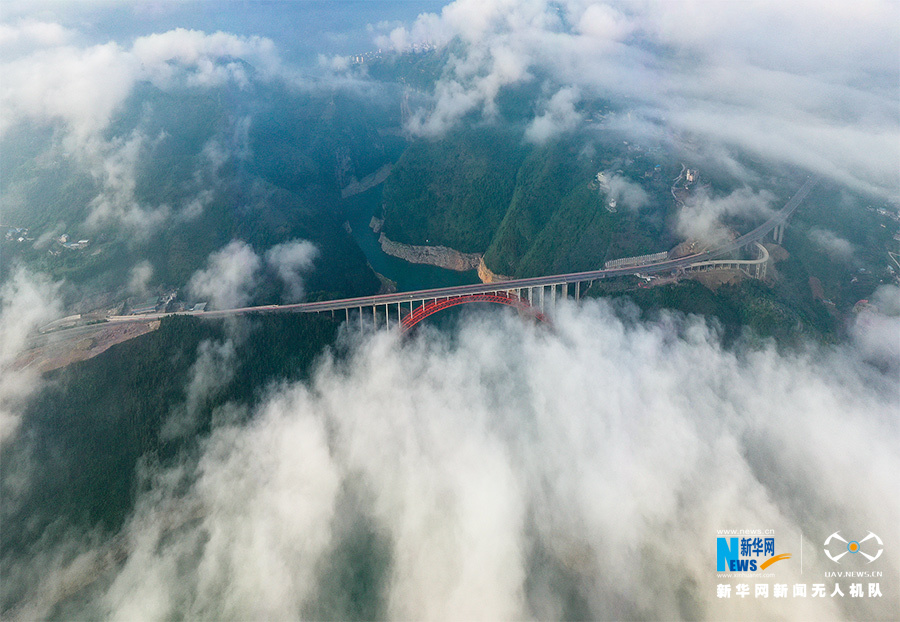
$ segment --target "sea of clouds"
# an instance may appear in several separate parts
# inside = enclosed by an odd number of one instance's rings
[[[147,470],[134,514],[114,544],[89,545],[68,565],[47,562],[39,587],[17,615],[45,615],[70,584],[89,586],[69,614],[117,619],[261,619],[350,615],[362,583],[367,616],[411,619],[698,618],[888,619],[896,609],[896,554],[889,551],[879,560],[881,599],[716,599],[716,539],[718,529],[775,529],[777,549],[794,557],[773,567],[777,583],[820,583],[829,567],[819,545],[831,532],[876,532],[890,548],[897,539],[898,502],[894,476],[900,466],[897,377],[900,361],[898,308],[867,311],[851,344],[780,351],[773,344],[750,341],[725,349],[714,326],[697,317],[666,314],[656,321],[640,320],[634,308],[595,301],[557,307],[551,326],[532,325],[511,314],[475,313],[446,333],[427,328],[408,340],[387,331],[363,337],[348,330],[341,338],[348,357],[325,356],[309,381],[274,385],[245,418],[223,407],[198,457],[164,470]],[[227,343],[201,347],[196,368],[212,361],[222,375],[235,359]],[[867,341],[892,340],[892,346],[871,349]],[[896,300],[897,288],[884,288],[879,295]],[[205,386],[191,380],[190,400]],[[801,576],[800,537],[806,549]],[[110,565],[111,546],[121,561]]]

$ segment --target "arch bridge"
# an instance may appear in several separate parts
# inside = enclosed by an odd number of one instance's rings
[[[260,312],[295,312],[316,313],[329,312],[336,318],[343,312],[347,321],[358,318],[361,327],[371,321],[372,326],[398,327],[402,330],[407,330],[425,318],[447,307],[474,302],[487,302],[508,305],[542,319],[548,307],[553,307],[560,298],[567,298],[571,289],[576,301],[580,300],[581,291],[602,280],[632,275],[672,274],[728,268],[742,271],[755,278],[764,278],[769,255],[760,241],[773,232],[776,241],[782,238],[785,224],[817,182],[817,178],[809,178],[781,210],[755,229],[713,250],[671,259],[661,253],[643,258],[635,265],[611,265],[599,270],[511,280],[487,284],[482,283],[409,292],[402,292],[346,299],[279,305],[271,305],[207,311],[185,311],[180,314],[213,318]],[[109,317],[109,322],[133,322],[153,319],[172,314],[157,313],[137,316]],[[734,259],[743,248],[756,248],[757,259]]]
[[[395,299],[380,304],[374,303],[342,306],[346,322],[358,321],[360,327],[385,328],[395,327],[406,332],[428,317],[448,308],[465,304],[482,302],[505,305],[514,308],[521,314],[542,322],[547,322],[545,310],[555,307],[559,299],[569,297],[569,283],[555,283],[547,286],[543,285],[502,289],[482,285],[477,291],[467,292],[465,285],[460,292],[455,288],[388,295]],[[580,298],[580,281],[573,289],[576,299]],[[320,311],[331,311],[333,318],[337,309],[321,309]],[[404,300],[396,300],[399,295]]]
[[[507,305],[533,317],[538,320],[546,322],[545,314],[535,309],[528,301],[522,299],[518,294],[502,291],[448,297],[434,300],[422,304],[400,319],[400,327],[402,332],[406,332],[426,318],[447,308],[464,304],[478,302],[486,302]]]

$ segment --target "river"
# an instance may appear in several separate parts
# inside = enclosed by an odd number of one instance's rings
[[[352,231],[352,236],[364,253],[369,263],[375,271],[397,283],[398,291],[412,291],[416,290],[476,283],[480,282],[476,270],[460,272],[423,264],[414,264],[384,253],[378,241],[378,237],[369,226],[372,216],[380,213],[383,183],[364,192],[344,200],[345,214]]]

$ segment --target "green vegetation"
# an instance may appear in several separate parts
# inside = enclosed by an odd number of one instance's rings
[[[494,272],[510,275],[516,274],[519,260],[526,255],[530,246],[547,223],[579,176],[570,172],[562,144],[556,143],[549,146],[532,149],[517,173],[515,191],[500,227],[485,255],[485,261]],[[598,207],[600,201],[596,201],[593,206]]]
[[[664,309],[680,311],[684,313],[701,315],[718,320],[723,328],[725,342],[729,343],[743,335],[748,327],[756,337],[774,337],[778,343],[787,345],[799,343],[800,337],[812,337],[829,342],[835,340],[840,327],[821,303],[804,304],[800,306],[782,298],[777,291],[758,281],[748,280],[738,285],[723,285],[714,291],[695,281],[689,280],[677,284],[635,289],[629,292],[616,294],[612,299],[627,299],[633,301],[649,319],[654,319]],[[602,288],[588,291],[588,296],[596,296],[604,294]]]
[[[600,268],[607,259],[656,251],[669,240],[654,222],[627,208],[611,213],[603,206],[608,197],[591,182],[598,171],[596,162],[578,153],[577,144],[561,141],[533,149],[519,171],[515,193],[504,220],[485,255],[485,262],[494,272],[517,277],[523,277]]]
[[[129,226],[113,222],[89,231],[83,224],[104,187],[102,167],[60,149],[61,127],[22,125],[11,128],[0,140],[0,190],[3,224],[30,227],[31,242],[0,241],[0,281],[19,260],[68,283],[68,291],[87,297],[124,288],[131,266],[146,258],[153,267],[153,286],[183,287],[210,255],[233,239],[245,240],[260,255],[276,244],[302,238],[314,242],[321,252],[306,280],[310,299],[372,294],[379,289],[379,282],[342,222],[371,196],[341,200],[340,188],[396,160],[381,195],[385,234],[397,242],[448,246],[461,251],[484,253],[486,265],[496,273],[516,277],[595,269],[611,259],[669,249],[679,241],[671,233],[675,204],[668,190],[679,169],[681,155],[662,145],[640,146],[612,129],[589,137],[569,133],[539,146],[525,140],[524,127],[542,110],[544,75],[500,90],[494,123],[475,120],[441,139],[417,139],[408,145],[400,133],[402,97],[420,98],[417,88],[430,89],[455,45],[439,51],[385,56],[360,67],[382,83],[363,94],[332,88],[299,90],[278,82],[252,81],[244,91],[222,88],[161,90],[148,83],[139,84],[105,131],[100,160],[112,158],[125,177],[133,167],[133,195],[124,201],[147,212],[169,212],[162,227]],[[770,294],[808,326],[842,315],[886,279],[886,254],[897,226],[865,208],[868,200],[822,183],[790,222],[784,244],[791,257],[776,266],[780,277]],[[733,154],[778,197],[790,197],[803,173]],[[610,196],[594,179],[599,170],[640,186],[650,199],[644,209],[632,210],[622,200],[616,212],[608,210]],[[735,183],[732,167],[704,161],[700,181],[714,194],[730,192]],[[852,256],[825,252],[812,232],[820,228],[852,244]],[[265,272],[253,303],[279,302],[283,291],[275,275]],[[598,119],[616,107],[608,101],[580,101],[576,108],[587,118]],[[63,233],[92,240],[85,250],[64,249],[51,238]],[[137,157],[125,158],[132,143]]]
[[[779,293],[787,298],[799,294],[810,296],[810,278],[816,279],[822,287],[824,298],[832,302],[840,313],[847,313],[858,300],[868,298],[881,282],[891,278],[886,268],[889,263],[887,252],[898,247],[892,236],[898,229],[897,223],[867,207],[891,207],[884,202],[838,190],[828,182],[822,182],[811,194],[794,216],[785,232],[784,247],[792,255],[789,261],[778,266],[785,283],[794,286],[782,288]],[[832,248],[820,238],[833,236],[849,243],[844,254],[839,246]]]
[[[416,141],[407,149],[385,184],[384,199],[385,232],[392,240],[410,244],[444,245],[465,252],[484,252],[486,265],[496,273],[519,277],[599,268],[607,259],[656,251],[674,243],[663,229],[666,200],[668,188],[659,173],[642,185],[649,186],[654,207],[646,214],[625,208],[613,214],[604,208],[608,198],[593,181],[601,166],[624,165],[626,175],[642,178],[646,171],[653,171],[653,160],[645,154],[626,159],[614,157],[616,145],[607,145],[613,156],[595,159],[586,155],[584,145],[571,135],[541,146],[524,143],[521,131],[479,128],[454,133],[441,141]]]
[[[515,278],[597,269],[607,260],[670,249],[680,241],[672,232],[676,209],[669,188],[679,169],[678,160],[662,148],[633,145],[610,133],[598,143],[583,142],[576,136],[564,136],[541,146],[528,144],[517,131],[487,133],[480,129],[455,133],[444,141],[417,141],[411,145],[386,183],[384,198],[385,230],[393,240],[415,244],[441,244],[467,252],[483,252],[485,263],[493,272]],[[750,282],[709,292],[697,284],[641,290],[633,294],[643,308],[669,308],[717,316],[730,331],[747,325],[758,334],[791,342],[807,331],[826,340],[835,339],[853,305],[893,278],[888,268],[887,251],[895,247],[896,223],[875,210],[891,208],[882,201],[855,195],[822,181],[790,221],[783,244],[789,255],[775,266],[773,284]],[[765,182],[759,189],[772,192],[778,205],[790,198],[807,174],[746,159],[743,164]],[[647,193],[647,205],[637,211],[621,203],[615,211],[607,209],[610,196],[595,179],[598,170],[640,186]],[[732,172],[712,161],[701,173],[701,183],[714,197],[727,194],[736,188]],[[758,224],[758,219],[729,218],[727,223],[743,232]]]
[[[307,93],[294,91],[284,86],[272,85],[261,89],[254,104],[252,121],[247,129],[247,146],[250,155],[240,163],[245,172],[261,178],[274,185],[290,191],[317,186],[337,190],[347,184],[352,176],[360,179],[399,157],[407,143],[398,135],[379,131],[386,127],[397,127],[400,123],[396,89],[388,86],[364,95],[351,92],[331,91]]]
[[[415,142],[403,154],[386,182],[383,195],[385,207],[385,234],[394,241],[420,245],[443,245],[464,252],[484,252],[504,216],[512,196],[515,176],[522,156],[515,133],[488,128],[479,128],[454,134],[441,140]]]
[[[52,230],[59,225],[63,227],[81,222],[87,215],[87,206],[99,189],[91,175],[70,159],[51,150],[54,144],[54,127],[23,124],[9,129],[0,140],[0,209],[3,226],[26,227],[43,232]]]
[[[588,293],[593,296],[609,294],[616,298],[629,298],[651,317],[664,308],[716,318],[721,324],[727,341],[737,338],[749,328],[755,336],[774,338],[781,345],[797,344],[804,336],[831,343],[843,337],[847,317],[858,300],[869,297],[879,285],[893,280],[886,268],[888,251],[897,243],[891,239],[897,224],[873,210],[884,205],[876,201],[868,210],[865,197],[848,195],[823,180],[814,190],[791,220],[786,230],[783,245],[789,256],[775,264],[774,270],[777,276],[771,284],[749,279],[738,285],[722,286],[713,291],[694,281],[686,281],[679,284],[646,288],[632,288],[628,293],[614,292],[603,284]],[[832,240],[841,240],[830,248],[817,232],[826,231]],[[795,189],[795,185],[785,184],[784,192]]]

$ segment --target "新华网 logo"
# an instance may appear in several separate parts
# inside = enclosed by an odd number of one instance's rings
[[[724,538],[720,537],[717,540],[717,572],[739,572],[763,570],[778,561],[790,559],[791,554],[783,554],[775,555],[775,539],[771,537]]]
[[[859,554],[867,559],[870,564],[880,557],[883,551],[883,542],[880,537],[870,531],[866,537],[859,540],[847,540],[842,537],[839,532],[835,532],[828,537],[824,543],[825,548],[823,549],[827,557],[836,563],[840,563],[841,558],[848,554]],[[875,542],[865,546],[875,554],[866,553],[862,550],[863,544],[873,539]],[[875,543],[879,548],[875,551]]]

